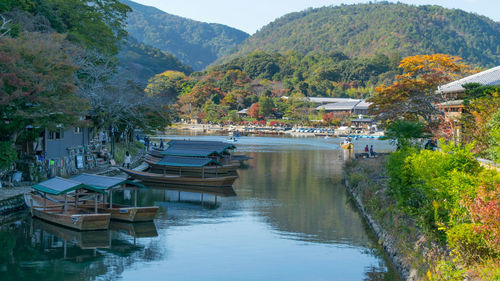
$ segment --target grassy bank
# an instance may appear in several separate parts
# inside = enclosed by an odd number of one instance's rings
[[[378,235],[387,251],[395,253],[397,263],[408,271],[406,277],[410,280],[500,280],[499,244],[500,214],[499,210],[500,194],[500,177],[497,171],[482,168],[470,152],[470,148],[444,144],[443,151],[433,151],[405,148],[387,157],[355,160],[346,164],[346,180],[353,194],[369,218],[371,225],[375,224],[382,229]]]
[[[136,156],[139,152],[144,150],[145,148],[144,144],[140,143],[141,142],[133,141],[135,142],[128,143],[128,144],[123,142],[121,143],[115,143],[115,156],[114,158],[117,164],[122,164],[124,160],[126,152],[129,151],[130,155],[131,153],[132,158]],[[108,151],[111,151],[111,147],[109,143],[108,146]]]

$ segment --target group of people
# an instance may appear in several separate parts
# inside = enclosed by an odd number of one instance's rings
[[[370,146],[370,148],[367,144],[364,149],[365,153],[370,157],[376,157],[376,152],[374,152],[373,147],[373,145]]]
[[[149,151],[151,146],[156,147],[157,145],[157,143],[153,143],[149,137],[148,136],[144,136],[143,140],[144,146],[145,144],[146,151]],[[160,139],[159,148],[162,149],[165,147],[165,143],[164,143],[163,139]],[[136,135],[136,140],[142,142],[141,137],[138,135]]]

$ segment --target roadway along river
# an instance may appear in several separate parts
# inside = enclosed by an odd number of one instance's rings
[[[316,138],[300,139],[288,138],[242,137],[237,143],[237,153],[251,156],[248,167],[239,171],[240,178],[233,184],[237,197],[217,197],[217,207],[213,195],[204,194],[204,205],[200,205],[201,195],[182,192],[179,203],[179,192],[154,189],[140,191],[139,205],[157,204],[161,207],[160,214],[153,224],[135,224],[113,223],[110,231],[81,233],[29,218],[0,229],[0,280],[131,280],[136,281],[159,280],[355,280],[400,280],[380,249],[341,182],[344,154],[337,145],[341,140]],[[376,150],[390,149],[386,142],[372,140],[354,144],[359,147],[373,143]],[[129,194],[117,192],[116,199],[130,203]],[[189,137],[196,139],[223,140],[223,137]]]

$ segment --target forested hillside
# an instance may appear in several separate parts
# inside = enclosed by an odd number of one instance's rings
[[[288,14],[267,25],[240,45],[237,52],[224,59],[225,61],[258,50],[269,52],[284,52],[288,50],[298,51],[303,53],[340,51],[352,57],[357,56],[365,57],[377,53],[387,54],[398,53],[402,56],[436,53],[444,53],[462,57],[466,62],[486,66],[500,65],[500,24],[485,17],[455,9],[448,9],[438,6],[414,6],[403,4],[386,3],[346,5],[319,8]]]
[[[319,96],[365,98],[371,95],[375,85],[391,82],[399,72],[397,66],[400,58],[396,56],[390,57],[379,54],[364,58],[350,58],[342,53],[316,54],[302,55],[297,52],[288,52],[284,54],[256,51],[249,55],[235,59],[227,63],[211,67],[204,72],[195,72],[189,76],[179,72],[167,71],[152,78],[146,90],[149,95],[156,96],[174,103],[180,118],[198,118],[206,122],[239,121],[237,110],[249,109],[249,116],[263,118],[277,113],[297,122],[308,122],[313,106],[304,100],[304,96]],[[320,112],[313,119],[321,119],[324,112]],[[291,97],[284,101],[283,96]],[[341,122],[337,117],[336,122]]]
[[[174,56],[154,47],[139,42],[131,36],[129,36],[122,46],[122,48],[117,56],[122,70],[120,71],[125,77],[134,78],[138,82],[145,83],[153,76],[166,70],[173,70],[182,72],[189,75],[193,71],[191,67],[184,64]]]
[[[125,0],[120,1],[132,8],[133,12],[128,14],[128,22],[127,31],[139,41],[155,47],[172,54],[179,58],[182,62],[191,66],[196,70],[201,70],[222,56],[227,54],[249,36],[244,32],[224,25],[218,24],[204,23],[168,14],[158,9],[138,4],[134,2]]]

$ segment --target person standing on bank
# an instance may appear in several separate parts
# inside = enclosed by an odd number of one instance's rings
[[[131,157],[130,153],[127,150],[126,153],[124,160],[123,167],[127,167],[125,168],[130,169]]]
[[[370,156],[372,157],[376,157],[376,154],[373,149],[373,145],[371,145],[370,148]]]

